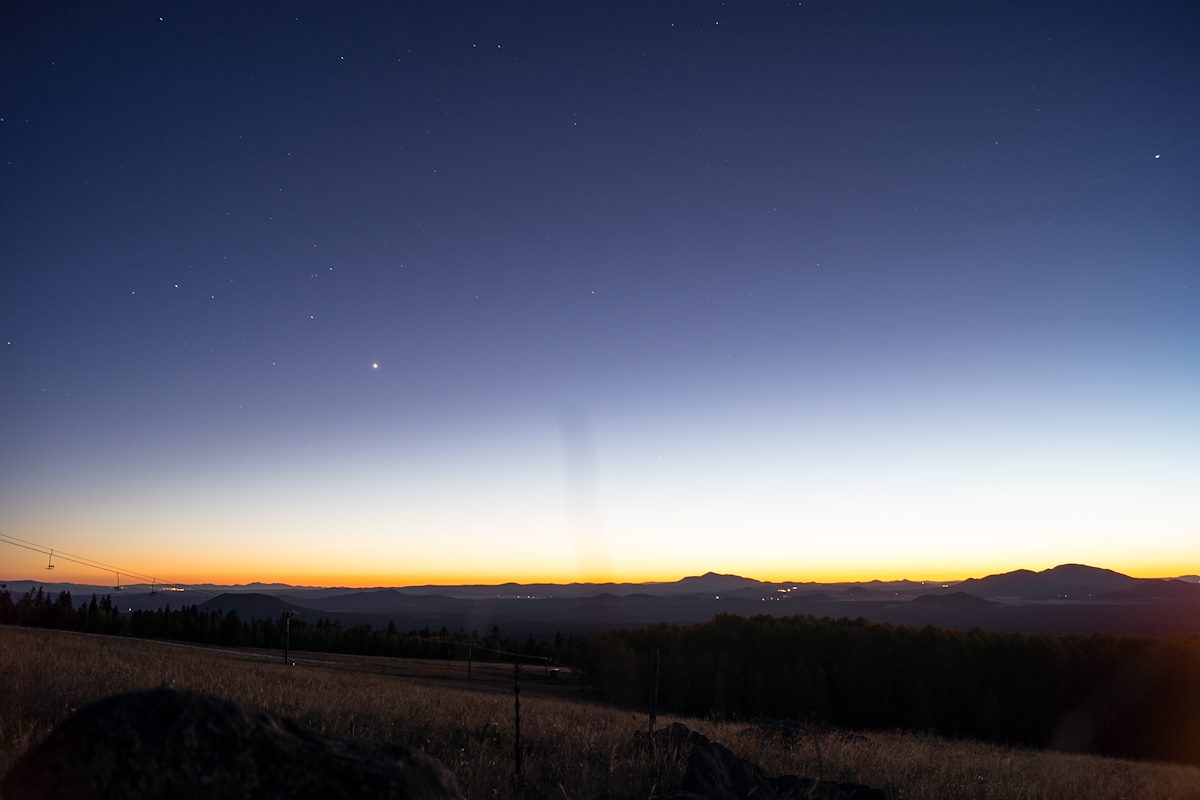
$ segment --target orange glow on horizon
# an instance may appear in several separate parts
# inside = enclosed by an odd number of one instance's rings
[[[606,583],[647,583],[670,582],[711,571],[769,582],[824,583],[847,583],[904,580],[938,582],[953,582],[1021,569],[1039,571],[1057,566],[1061,562],[1040,564],[878,565],[875,570],[865,565],[831,565],[790,570],[777,564],[758,570],[749,565],[683,570],[662,566],[576,573],[554,570],[446,570],[414,569],[410,572],[374,570],[323,571],[300,568],[272,571],[194,567],[172,571],[158,581],[161,585],[184,584],[244,585],[254,583],[302,586],[359,588],[434,585],[464,585]],[[31,559],[19,558],[8,563],[0,580],[23,580],[94,585],[115,584],[117,575],[59,562],[54,571],[44,571],[44,562],[34,566]],[[1089,564],[1139,578],[1161,578],[1200,573],[1200,563],[1131,560],[1127,565]],[[130,562],[129,568],[147,575],[156,574],[154,570]],[[120,578],[123,585],[144,583],[139,578],[124,575]]]

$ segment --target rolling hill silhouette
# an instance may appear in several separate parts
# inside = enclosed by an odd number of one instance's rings
[[[1131,589],[1141,581],[1137,579],[1111,570],[1076,564],[1066,564],[1038,572],[1022,569],[1010,572],[969,579],[953,585],[952,589],[987,598],[1016,598],[1024,600],[1042,600],[1083,598]]]
[[[983,608],[998,605],[992,601],[961,591],[957,591],[946,594],[927,594],[919,596],[910,601],[911,605],[927,608],[950,609],[973,608]]]
[[[302,613],[308,610],[290,603],[279,597],[256,592],[232,592],[219,595],[200,604],[199,608],[203,610],[219,610],[227,613],[234,610],[240,618],[274,619],[284,612]]]

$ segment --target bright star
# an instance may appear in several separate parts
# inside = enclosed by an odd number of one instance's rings
[[[379,367],[379,363],[377,362],[372,362],[371,367],[373,369],[378,369]]]

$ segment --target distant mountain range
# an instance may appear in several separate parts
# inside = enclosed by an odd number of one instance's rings
[[[1066,564],[1040,571],[1020,570],[954,582],[900,580],[837,583],[771,582],[712,572],[671,582],[465,585],[461,586],[432,585],[395,588],[308,587],[258,583],[235,586],[204,585],[163,587],[125,586],[118,593],[114,588],[20,580],[6,584],[15,595],[41,585],[49,592],[71,591],[77,601],[108,593],[119,607],[130,610],[189,605],[235,612],[244,618],[273,618],[288,610],[304,619],[332,618],[347,624],[396,625],[402,629],[427,627],[471,631],[499,627],[509,634],[587,633],[617,627],[706,621],[717,613],[862,617],[876,622],[1045,633],[1200,634],[1200,580],[1194,574],[1171,579],[1139,579],[1110,570],[1078,564]]]

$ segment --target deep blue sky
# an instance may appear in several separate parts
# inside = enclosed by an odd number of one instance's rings
[[[1200,444],[1199,167],[1200,15],[1193,3],[607,3],[535,4],[132,3],[106,7],[13,3],[0,12],[0,265],[0,531],[162,573],[397,582],[433,577],[673,577],[701,567],[783,575],[963,574],[1084,559],[1131,571],[1200,566],[1197,449]]]

